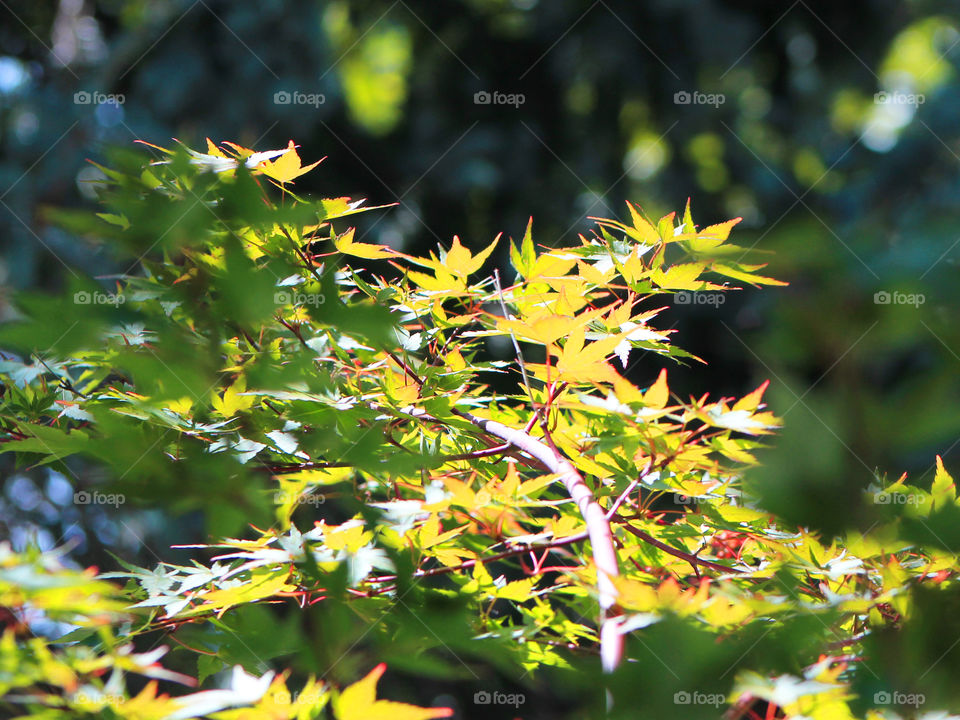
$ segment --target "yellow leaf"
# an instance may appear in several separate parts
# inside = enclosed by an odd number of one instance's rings
[[[645,244],[656,244],[660,242],[660,237],[656,229],[653,225],[643,218],[636,207],[628,201],[627,204],[637,235],[636,239]]]
[[[240,411],[247,411],[256,403],[257,397],[241,395],[246,389],[246,384],[244,376],[240,376],[232,386],[226,389],[221,397],[214,396],[212,400],[213,409],[222,416],[228,418],[232,417]]]
[[[590,382],[615,382],[618,376],[611,366],[604,359],[619,343],[622,338],[618,335],[599,340],[584,347],[585,329],[581,326],[571,332],[557,362],[560,381],[577,383]]]
[[[355,228],[351,228],[335,238],[334,243],[336,247],[341,253],[367,259],[380,259],[389,257],[393,257],[396,253],[390,248],[386,246],[353,242],[353,238],[355,233]]]
[[[458,236],[454,236],[452,248],[446,254],[444,266],[449,272],[460,277],[465,278],[479,269],[497,245],[499,236],[486,248],[473,257],[469,249],[463,247]]]
[[[318,165],[322,159],[303,168],[301,159],[296,151],[294,142],[290,140],[288,146],[288,151],[275,159],[262,162],[258,167],[261,172],[281,184],[287,183],[308,172]]]
[[[333,551],[344,550],[354,553],[373,539],[372,533],[366,530],[362,524],[352,524],[348,523],[329,529],[324,535],[324,544]]]
[[[192,407],[193,403],[192,398],[185,396],[176,400],[169,400],[164,404],[164,408],[178,414],[183,415],[187,414]]]
[[[464,282],[461,278],[455,277],[442,270],[436,270],[436,276],[432,276],[426,273],[409,270],[406,273],[407,277],[412,280],[420,287],[429,291],[444,292],[454,294],[460,293],[466,291],[466,286]]]
[[[444,356],[444,361],[447,367],[454,371],[459,371],[464,369],[467,365],[462,355],[458,350],[454,349]]]
[[[558,292],[548,306],[551,311],[562,315],[573,315],[589,302],[589,298],[585,283],[579,278],[570,276],[549,283],[554,287],[560,286]]]
[[[665,272],[658,269],[654,270],[651,277],[652,282],[664,289],[687,290],[697,290],[704,282],[696,280],[703,271],[705,266],[699,263],[688,263],[670,266]]]
[[[598,270],[596,267],[582,261],[577,260],[577,264],[580,275],[589,282],[595,285],[601,286],[605,286],[613,279],[616,274],[615,268],[611,267],[603,271]]]
[[[769,385],[769,379],[751,393],[741,399],[734,405],[733,410],[743,410],[752,411],[758,408],[763,394],[766,389]]]
[[[560,257],[548,252],[538,256],[535,262],[529,279],[534,279],[540,277],[548,278],[551,277],[561,277],[567,274],[571,268],[575,266],[577,262],[576,258],[566,257]]]
[[[933,502],[932,510],[937,510],[944,505],[954,503],[956,499],[956,488],[952,478],[945,469],[941,458],[938,454],[936,457],[936,472],[934,481],[931,490],[931,495]]]
[[[669,398],[669,391],[667,383],[667,372],[664,367],[661,371],[656,381],[647,391],[644,395],[643,401],[646,406],[656,408],[663,408],[666,404]]]
[[[240,146],[234,142],[224,141],[222,144],[231,148],[240,159],[244,159],[254,154],[254,150]]]
[[[366,677],[344,689],[339,696],[334,698],[333,706],[337,720],[426,720],[453,716],[453,710],[449,708],[423,708],[408,704],[376,699],[376,687],[387,666],[381,663],[372,670]]]
[[[620,402],[624,403],[641,402],[644,398],[643,394],[638,388],[625,378],[619,376],[614,384],[614,391],[616,396]]]
[[[216,157],[220,157],[224,158],[229,157],[221,151],[211,140],[208,136],[206,139],[207,144],[208,154]],[[253,151],[248,151],[251,153]]]
[[[216,609],[226,609],[236,605],[253,603],[281,592],[292,591],[296,587],[287,582],[287,576],[285,572],[272,569],[259,568],[252,571],[251,578],[243,584],[233,588],[211,591],[201,596],[203,603],[184,612],[184,615]]]
[[[529,599],[532,593],[535,582],[535,578],[528,578],[508,583],[504,586],[496,590],[495,594],[498,599],[512,600],[518,602],[523,602]]]
[[[528,318],[524,321],[514,320],[508,320],[504,318],[498,318],[497,324],[498,328],[513,333],[520,339],[545,344],[550,344],[561,338],[568,336],[575,328],[580,327],[587,322],[585,318],[556,315],[546,313]]]
[[[468,525],[464,525],[457,527],[445,532],[440,532],[442,529],[438,516],[434,516],[422,525],[418,534],[419,538],[419,544],[422,549],[430,548],[443,543],[461,534],[467,529]]]
[[[763,285],[786,286],[788,283],[764,276],[752,274],[752,270],[764,267],[764,265],[748,266],[751,271],[744,271],[722,263],[715,263],[711,266],[711,270],[719,274],[749,283],[755,285]]]
[[[698,235],[701,237],[708,237],[717,238],[724,242],[728,237],[733,227],[743,220],[739,217],[725,222],[709,226],[700,231]]]
[[[641,251],[641,246],[637,246],[632,250],[627,258],[623,262],[618,264],[618,268],[625,280],[629,283],[639,282],[641,280],[651,272],[646,266]]]

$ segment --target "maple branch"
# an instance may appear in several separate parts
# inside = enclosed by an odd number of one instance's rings
[[[619,567],[609,521],[602,507],[598,504],[582,476],[556,446],[547,433],[545,442],[532,436],[527,432],[453,408],[451,412],[490,434],[521,450],[542,463],[553,473],[559,475],[570,497],[577,505],[586,524],[597,574],[597,586],[601,611],[600,628],[601,664],[605,672],[613,672],[621,662],[624,642],[617,623],[620,612],[616,605],[617,592],[613,579],[619,577]],[[422,388],[423,380],[404,362],[391,352],[386,352]],[[423,419],[437,420],[421,408],[412,408],[404,414]]]
[[[526,545],[518,545],[501,552],[468,560],[453,566],[443,566],[422,570],[417,570],[411,576],[416,578],[436,576],[455,572],[473,567],[478,564],[482,564],[529,552],[535,552],[541,550],[552,550],[567,545],[575,543],[588,538],[588,532],[581,532],[550,542]],[[396,580],[397,575],[382,575],[372,579],[371,582],[384,582]]]
[[[608,522],[616,513],[620,506],[631,492],[639,483],[639,479],[634,479],[617,499],[611,508],[607,511],[606,516]],[[647,473],[642,473],[643,475]]]
[[[539,460],[561,479],[569,495],[578,506],[586,524],[597,574],[597,585],[601,610],[600,633],[601,663],[605,672],[612,672],[621,662],[623,651],[623,637],[617,625],[617,617],[620,613],[616,606],[617,591],[613,580],[619,576],[619,568],[610,525],[602,508],[597,502],[579,472],[559,451],[527,433],[492,420],[483,419],[468,412],[452,409],[453,413],[489,433],[505,441]]]
[[[695,567],[699,565],[723,572],[741,573],[741,570],[702,559],[692,554],[676,549],[669,545],[658,540],[644,531],[630,525],[627,520],[618,514],[614,514],[613,517],[622,522],[621,527],[642,540],[673,556],[685,560]]]
[[[400,367],[401,367],[408,376],[415,381],[418,386],[422,388],[423,384],[423,380],[419,378],[416,372],[404,361],[391,351],[388,350],[384,352]]]

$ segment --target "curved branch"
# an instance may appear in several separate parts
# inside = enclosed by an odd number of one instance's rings
[[[623,638],[617,623],[619,612],[616,607],[617,592],[613,579],[619,576],[617,557],[609,522],[604,511],[596,501],[580,474],[568,460],[545,443],[523,431],[512,428],[496,421],[484,419],[454,408],[453,413],[467,420],[476,426],[527,453],[542,462],[552,472],[559,475],[569,495],[578,506],[586,524],[597,573],[597,586],[601,611],[600,638],[601,662],[605,672],[612,672],[620,663],[623,652]]]
[[[559,451],[524,431],[453,408],[451,412],[490,434],[526,453],[540,462],[553,473],[559,475],[570,497],[577,505],[586,524],[597,574],[598,599],[601,611],[600,636],[601,664],[605,673],[613,672],[621,663],[624,642],[617,619],[621,614],[615,603],[618,595],[613,579],[619,577],[617,557],[609,521],[602,507],[598,504],[578,471]],[[422,420],[440,422],[421,408],[409,407],[395,412]],[[422,381],[408,366],[391,353],[387,353],[412,377],[422,386]],[[372,408],[379,409],[376,403],[369,403]]]

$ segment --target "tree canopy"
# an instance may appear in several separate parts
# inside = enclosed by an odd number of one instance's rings
[[[179,513],[201,510],[208,519],[208,541],[159,553],[147,568],[118,559],[110,567],[73,570],[57,561],[63,550],[18,552],[0,544],[0,604],[5,609],[0,674],[4,710],[21,717],[216,718],[426,718],[494,711],[537,717],[715,717],[727,710],[737,717],[877,718],[956,706],[952,658],[960,504],[942,461],[929,488],[878,478],[850,507],[863,531],[818,532],[785,519],[798,488],[749,481],[763,443],[782,423],[763,403],[767,382],[740,398],[672,392],[667,367],[704,363],[672,342],[667,303],[710,303],[744,287],[781,286],[748,249],[729,241],[739,219],[696,225],[690,205],[656,219],[631,202],[620,219],[600,218],[572,244],[538,242],[535,217],[522,237],[473,246],[456,238],[422,255],[359,239],[352,216],[377,209],[349,197],[310,198],[293,187],[317,162],[303,163],[297,144],[267,151],[208,141],[204,149],[156,147],[112,153],[98,192],[104,211],[47,210],[48,221],[103,244],[126,271],[103,284],[78,277],[62,294],[26,293],[17,299],[18,320],[0,327],[0,346],[18,351],[0,367],[2,449],[24,466],[68,469],[75,460],[110,469],[99,483],[77,487],[72,503],[103,507],[164,504]],[[626,377],[639,356],[664,367],[639,384]],[[401,683],[378,689],[394,673],[422,679],[431,699]]]

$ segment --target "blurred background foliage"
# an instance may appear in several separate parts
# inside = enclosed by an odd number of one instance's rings
[[[260,0],[4,0],[0,28],[0,317],[11,317],[11,289],[63,289],[74,274],[101,276],[126,271],[98,246],[51,224],[45,207],[92,207],[99,171],[85,160],[101,160],[108,145],[129,145],[138,138],[166,145],[172,136],[198,148],[205,136],[268,150],[296,140],[306,163],[328,155],[322,166],[297,185],[301,193],[361,197],[398,206],[360,219],[358,239],[420,252],[457,234],[474,249],[501,231],[518,238],[531,214],[538,243],[567,243],[590,226],[589,215],[622,216],[629,198],[656,218],[692,199],[695,216],[708,223],[742,215],[736,243],[769,252],[769,275],[791,282],[788,288],[730,294],[720,306],[674,303],[664,317],[679,330],[675,341],[710,364],[671,368],[671,387],[690,394],[740,395],[771,378],[770,403],[787,424],[752,482],[766,503],[796,522],[831,531],[858,520],[857,505],[875,474],[909,472],[919,484],[932,480],[935,452],[958,473],[960,328],[950,319],[960,299],[956,260],[960,254],[959,2],[873,0],[772,2],[764,0],[442,0]],[[31,535],[45,547],[73,539],[82,562],[99,562],[107,549],[143,563],[156,562],[149,549],[205,537],[200,513],[172,523],[155,498],[123,507],[121,523],[101,507],[75,506],[71,478],[41,469],[16,472],[5,456],[0,531],[21,547]],[[655,377],[659,360],[645,357],[629,373],[644,385]],[[475,102],[483,92],[519,96],[514,105]],[[76,462],[76,477],[92,485],[99,470]],[[123,103],[95,102],[102,95],[122,96]]]

